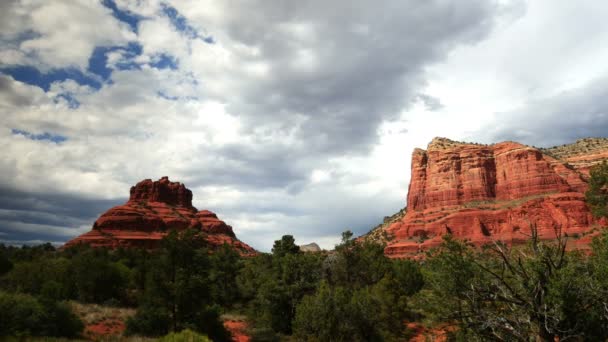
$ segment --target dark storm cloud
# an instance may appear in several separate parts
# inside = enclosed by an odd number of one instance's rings
[[[113,206],[124,202],[124,200],[100,200],[83,198],[77,195],[57,194],[29,193],[5,187],[1,187],[0,192],[0,241],[16,241],[39,240],[57,242],[65,241],[83,232],[77,229],[82,226],[90,227],[98,215]]]
[[[457,44],[476,42],[492,29],[496,5],[487,1],[462,1],[457,2],[433,1],[390,1],[379,4],[371,2],[333,2],[319,1],[276,3],[252,1],[232,8],[226,20],[228,34],[234,40],[260,49],[259,59],[270,64],[270,78],[242,84],[237,97],[229,103],[228,110],[244,118],[250,130],[267,123],[285,122],[289,124],[303,117],[297,132],[299,138],[309,143],[308,153],[319,153],[325,155],[367,152],[377,140],[377,128],[382,121],[396,118],[407,104],[416,98],[416,91],[425,84],[424,67],[445,57],[448,51]]]
[[[608,78],[601,78],[591,82],[577,89],[565,91],[543,99],[528,103],[515,111],[503,113],[497,113],[491,126],[485,127],[473,136],[479,137],[486,142],[495,142],[507,140],[512,140],[541,147],[548,147],[562,144],[571,143],[578,139],[588,137],[605,137],[608,131]]]

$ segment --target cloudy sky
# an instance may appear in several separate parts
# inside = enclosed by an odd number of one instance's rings
[[[234,227],[238,237],[259,250],[269,250],[274,240],[292,233],[298,243],[316,242],[330,249],[346,228],[360,235],[405,205],[412,148],[425,146],[435,136],[488,143],[511,139],[542,147],[566,143],[585,136],[606,136],[608,119],[608,3],[604,1],[538,0],[522,1],[456,0],[334,1],[64,0],[3,0],[0,9],[0,241],[15,244],[45,241],[60,243],[89,230],[97,215],[127,199],[130,186],[143,179],[165,176],[184,183],[194,192],[194,206],[212,210]]]

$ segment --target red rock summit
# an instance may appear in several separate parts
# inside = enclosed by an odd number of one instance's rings
[[[147,179],[138,183],[130,189],[130,198],[125,204],[111,208],[97,219],[92,230],[66,243],[66,246],[84,243],[97,247],[101,246],[114,248],[119,247],[141,247],[152,248],[157,247],[164,236],[171,230],[184,230],[190,228],[199,229],[207,234],[207,240],[211,245],[218,246],[226,243],[234,247],[243,255],[255,254],[254,249],[237,239],[231,227],[217,217],[213,212],[206,210],[198,211],[192,204],[193,193],[180,182],[171,182],[166,176],[157,181]]]
[[[571,236],[582,236],[589,232],[596,224],[583,198],[587,185],[589,167],[608,157],[608,141],[604,139],[583,139],[574,144],[546,149],[539,149],[514,142],[505,142],[489,145],[456,142],[442,138],[435,138],[429,145],[427,150],[415,149],[412,156],[412,169],[405,215],[384,229],[393,237],[385,251],[387,255],[396,257],[414,254],[439,244],[443,235],[448,234],[480,244],[498,240],[510,243],[527,240],[531,224],[536,224],[541,239],[555,238],[556,228]],[[596,148],[581,148],[590,144]]]

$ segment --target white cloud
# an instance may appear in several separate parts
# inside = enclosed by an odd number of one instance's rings
[[[120,22],[113,17],[110,10],[97,1],[77,0],[73,1],[9,1],[2,6],[4,13],[1,18],[9,20],[0,20],[1,40],[6,43],[0,48],[2,52],[0,62],[4,64],[30,64],[37,61],[35,67],[45,70],[52,68],[75,67],[85,71],[94,48],[98,46],[120,45],[135,39],[135,35],[126,24]],[[15,44],[18,44],[19,53],[14,52]]]

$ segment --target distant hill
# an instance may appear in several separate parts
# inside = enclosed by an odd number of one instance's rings
[[[314,243],[311,243],[299,246],[301,251],[304,252],[320,252],[321,250],[320,246],[316,243],[312,242]]]

